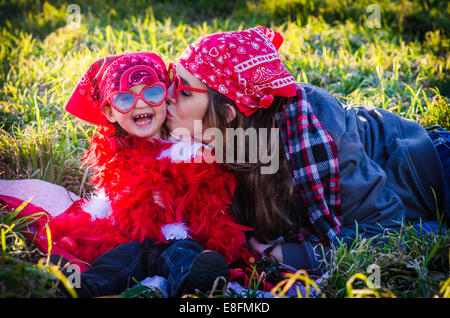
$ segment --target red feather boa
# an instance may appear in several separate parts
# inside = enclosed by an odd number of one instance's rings
[[[236,223],[229,213],[229,206],[232,200],[236,183],[234,177],[223,165],[203,163],[174,163],[168,158],[157,160],[158,155],[171,144],[160,141],[151,141],[135,138],[128,138],[127,143],[130,147],[124,148],[118,145],[111,128],[101,128],[92,138],[90,144],[90,150],[86,153],[84,162],[94,171],[91,181],[97,188],[103,188],[112,205],[112,212],[109,218],[92,220],[89,214],[81,210],[82,200],[78,201],[68,210],[59,216],[51,218],[50,225],[54,241],[71,249],[74,255],[90,263],[101,254],[121,244],[136,240],[141,241],[146,238],[154,239],[158,242],[166,242],[161,230],[163,225],[182,221],[188,228],[190,237],[207,249],[216,251],[224,256],[229,263],[249,253],[243,246],[246,240],[243,231],[252,230]]]

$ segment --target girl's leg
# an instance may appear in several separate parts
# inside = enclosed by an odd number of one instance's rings
[[[198,243],[188,240],[180,240],[170,244],[171,245],[161,244],[159,246],[159,250],[149,250],[148,261],[148,269],[149,275],[155,274],[165,277],[167,280],[167,292],[169,297],[175,297],[181,289],[191,265],[195,258],[204,250]]]
[[[211,289],[216,278],[221,276],[228,280],[228,265],[223,257],[217,253],[210,251],[205,251],[198,243],[188,240],[180,240],[170,244],[169,246],[161,244],[159,256],[157,249],[149,250],[148,261],[148,269],[149,275],[155,274],[167,278],[167,292],[169,297],[175,297],[180,296],[184,293],[193,293],[196,288],[203,292],[205,292]],[[165,250],[161,251],[162,247]]]
[[[181,296],[182,293],[193,293],[196,288],[203,292],[209,291],[217,277],[228,279],[228,265],[223,257],[217,253],[210,251],[205,251],[198,243],[188,240],[182,240],[169,244],[155,244],[150,240],[145,240],[142,244],[136,241],[121,245],[103,254],[97,258],[89,269],[81,274],[81,286],[75,288],[79,297],[94,297],[119,294],[129,287],[135,284],[133,279],[140,281],[149,276],[159,275],[167,278],[167,292],[169,297]]]
[[[81,274],[81,287],[76,289],[79,297],[93,297],[119,294],[134,284],[133,278],[139,281],[143,279],[147,276],[147,271],[146,264],[143,260],[144,251],[147,249],[146,244],[152,246],[148,242],[140,243],[134,241],[129,243],[121,245],[103,254],[97,258],[89,269]]]

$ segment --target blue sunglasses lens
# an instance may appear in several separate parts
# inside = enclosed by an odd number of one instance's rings
[[[161,85],[154,85],[154,86],[146,88],[143,93],[143,97],[144,97],[146,101],[154,105],[159,105],[163,102],[165,95],[164,97],[165,90],[163,86]]]
[[[113,97],[112,101],[115,106],[122,111],[129,111],[132,106],[134,102],[134,98],[133,94],[129,93],[118,93]]]

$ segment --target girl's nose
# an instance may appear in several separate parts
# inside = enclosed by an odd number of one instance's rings
[[[149,106],[151,105],[149,105],[140,97],[139,97],[136,102],[135,108],[144,108]]]

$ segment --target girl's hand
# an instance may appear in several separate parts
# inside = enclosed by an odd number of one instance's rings
[[[263,244],[258,241],[253,237],[251,237],[248,242],[249,243],[251,248],[256,251],[262,254],[263,254],[265,250],[271,246],[271,244]],[[279,263],[283,263],[283,255],[281,245],[277,245],[271,252],[269,255],[275,258]]]

